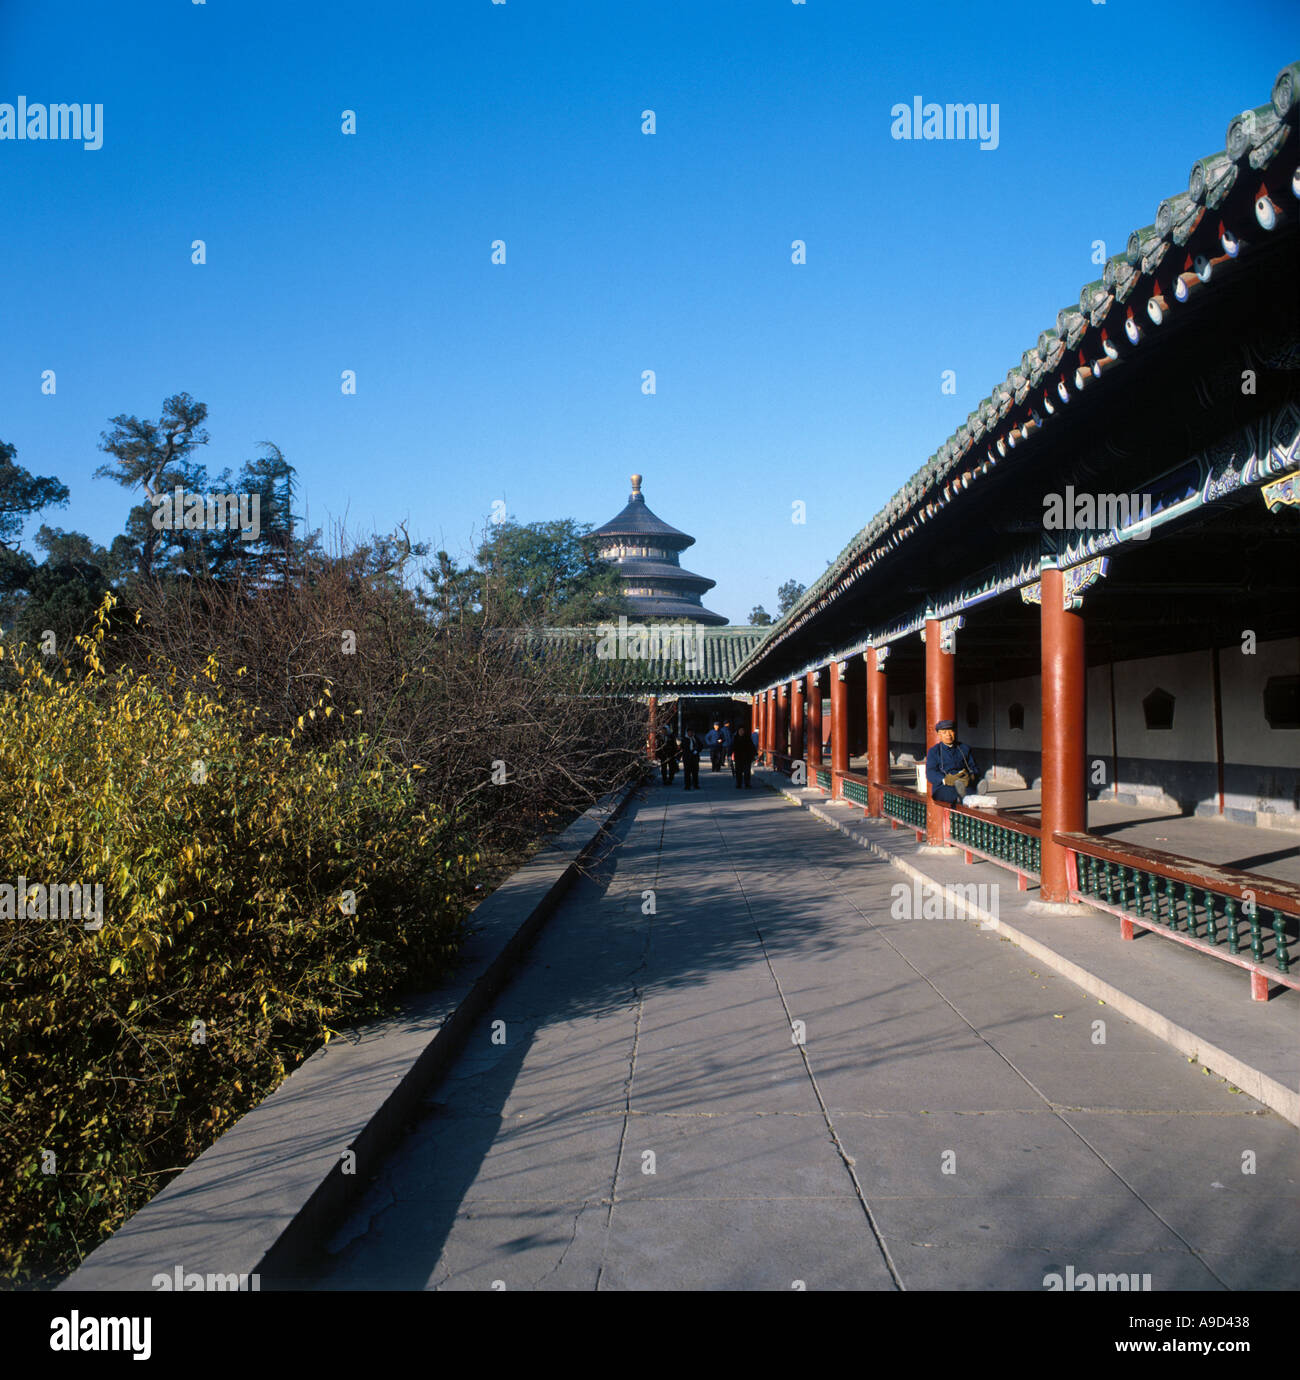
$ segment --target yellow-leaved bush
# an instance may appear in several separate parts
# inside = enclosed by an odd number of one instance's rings
[[[0,1265],[10,1285],[48,1282],[63,1275],[332,1034],[339,1025],[389,1010],[397,992],[437,982],[454,955],[471,889],[472,847],[421,803],[416,781],[357,737],[322,748],[260,732],[254,710],[221,699],[213,665],[188,685],[168,673],[104,669],[110,595],[89,638],[79,639],[82,666],[47,665],[27,648],[0,647]],[[102,921],[53,913],[40,888],[102,888]],[[318,710],[331,712],[326,689]]]

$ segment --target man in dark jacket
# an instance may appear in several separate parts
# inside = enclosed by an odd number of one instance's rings
[[[678,755],[678,744],[674,731],[670,728],[663,731],[657,753],[658,760],[660,765],[662,781],[665,786],[670,785],[676,770]]]
[[[681,757],[684,774],[684,789],[688,791],[693,788],[699,791],[699,769],[701,753],[700,740],[693,731],[687,730],[681,741]]]
[[[743,786],[751,789],[751,771],[754,759],[757,755],[757,749],[749,735],[739,732],[733,740],[732,749],[733,768],[737,790]]]
[[[711,770],[716,773],[721,767],[726,755],[720,721],[715,720],[705,739],[706,744],[710,750]]]
[[[926,758],[926,777],[930,784],[933,800],[944,803],[958,803],[965,794],[975,792],[980,773],[970,748],[956,739],[956,723],[949,718],[935,723],[939,741],[929,749]]]

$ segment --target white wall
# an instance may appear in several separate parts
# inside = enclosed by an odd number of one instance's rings
[[[1224,812],[1239,811],[1254,816],[1255,823],[1300,829],[1300,729],[1271,729],[1264,714],[1263,692],[1269,677],[1300,675],[1300,638],[1259,643],[1253,654],[1243,654],[1241,643],[1220,650],[1220,679],[1223,707],[1223,727],[1225,770]]]
[[[1115,663],[1114,670],[1118,750],[1121,757],[1137,757],[1175,762],[1215,762],[1215,746],[1211,654],[1208,650]],[[1169,730],[1147,730],[1142,700],[1158,686],[1175,697],[1173,725]]]
[[[1087,670],[1086,744],[1090,785],[1096,785],[1094,763],[1103,763],[1105,797],[1213,815],[1219,811],[1211,651],[1207,650],[1131,660]],[[1263,691],[1269,677],[1300,674],[1300,637],[1261,643],[1247,656],[1238,643],[1220,651],[1224,761],[1224,810],[1228,817],[1270,826],[1300,829],[1300,729],[1271,729],[1263,713]],[[975,685],[961,683],[959,655],[956,713],[960,737],[972,746],[982,767],[994,767],[994,784],[1040,786],[1041,680],[1038,676]],[[889,733],[891,750],[903,763],[923,753],[925,718],[924,694],[889,695],[895,721]],[[1157,686],[1174,696],[1173,726],[1169,730],[1147,729],[1142,700]],[[1014,701],[1025,707],[1023,730],[1011,730],[1007,710]],[[973,727],[967,723],[967,704],[973,700],[979,706],[979,723]],[[1111,706],[1112,671],[1116,722],[1112,739]],[[906,726],[909,708],[916,712],[916,729]],[[1119,759],[1115,772],[1112,743]]]
[[[1258,644],[1254,655],[1243,654],[1240,643],[1220,651],[1220,679],[1224,710],[1224,760],[1254,765],[1300,768],[1300,729],[1271,729],[1264,714],[1263,691],[1270,676],[1300,675],[1300,638]]]

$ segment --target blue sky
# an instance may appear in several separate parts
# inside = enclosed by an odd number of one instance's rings
[[[1185,0],[879,6],[839,0],[693,0],[655,4],[537,0],[305,5],[135,0],[129,5],[0,1],[0,101],[103,103],[103,146],[0,139],[0,433],[31,471],[61,477],[73,500],[44,518],[107,542],[121,529],[131,498],[94,474],[99,436],[115,413],[157,416],[163,396],[185,390],[209,405],[208,468],[236,467],[270,439],[298,469],[313,525],[388,531],[399,519],[432,544],[463,552],[499,498],[520,522],[564,517],[600,524],[624,504],[634,469],[658,515],[697,536],[683,562],[719,582],[705,602],[739,623],[791,576],[809,584],[1094,276],[1093,241],[1114,252],[1222,141],[1233,114],[1267,101],[1276,71],[1300,55],[1300,7],[1278,0],[1224,6]],[[891,139],[891,106],[923,100],[998,104],[998,144]],[[342,370],[356,370],[356,396],[341,393]],[[205,240],[207,263],[191,264],[192,240]],[[492,241],[506,241],[506,265],[491,264]],[[806,241],[807,263],[791,264],[793,240]],[[946,369],[956,371],[956,396],[939,391]],[[356,111],[356,134],[340,133],[345,109]],[[656,371],[656,394],[641,393],[644,369]]]

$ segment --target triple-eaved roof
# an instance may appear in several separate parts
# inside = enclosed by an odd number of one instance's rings
[[[1270,234],[1284,216],[1296,216],[1300,174],[1271,171],[1277,163],[1294,168],[1300,100],[1300,62],[1292,62],[1277,75],[1269,103],[1237,115],[1228,126],[1224,149],[1194,163],[1186,190],[1161,201],[1153,224],[1131,234],[1124,252],[1108,259],[1101,278],[1082,287],[1078,301],[1059,310],[1056,320],[970,415],[857,535],[739,668],[742,673],[827,604],[851,567],[855,579],[910,536],[950,500],[1047,425],[1069,397],[1125,361],[1125,352],[1210,279],[1216,263],[1237,256],[1245,226],[1216,226],[1218,249],[1195,257],[1179,252],[1241,182],[1255,204],[1252,228]],[[1124,325],[1127,342],[1109,340],[1102,326],[1116,304],[1127,307]],[[1064,356],[1080,350],[1085,358],[1075,370]],[[1022,410],[1013,423],[1008,420],[1013,408]],[[1289,146],[1286,160],[1278,155]]]

